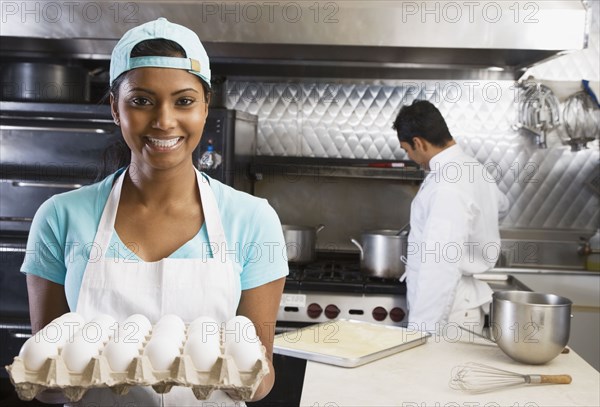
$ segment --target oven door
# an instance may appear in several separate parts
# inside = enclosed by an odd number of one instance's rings
[[[0,102],[0,231],[27,232],[34,214],[40,205],[50,197],[94,182],[103,169],[103,157],[107,147],[115,143],[121,138],[119,130],[112,121],[108,106],[93,106],[58,104]]]

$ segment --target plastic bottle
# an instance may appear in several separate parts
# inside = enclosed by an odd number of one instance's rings
[[[598,228],[596,232],[589,240],[589,245],[590,249],[594,251],[594,252],[588,255],[586,261],[586,266],[587,270],[594,271],[600,271],[600,228]]]
[[[215,162],[215,158],[214,147],[212,143],[212,140],[209,140],[207,149],[202,155],[199,161],[199,169],[202,170],[209,170],[213,168],[214,168]]]

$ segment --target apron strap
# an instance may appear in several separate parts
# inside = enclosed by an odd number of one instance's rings
[[[110,193],[99,223],[98,229],[94,241],[96,245],[100,246],[102,258],[106,255],[114,229],[115,221],[123,183],[124,177],[128,170],[127,167],[118,177],[114,183]]]
[[[217,247],[217,251],[221,251],[221,253],[228,253],[226,238],[215,196],[208,180],[200,171],[196,170],[196,172],[202,204],[204,216],[204,220],[206,224],[208,239],[211,245],[216,245]],[[213,246],[210,249],[214,258]]]
[[[212,247],[216,244],[217,252],[228,253],[227,242],[222,224],[220,215],[214,194],[208,180],[202,173],[195,169],[197,181],[199,188],[207,231],[209,241],[211,245],[210,250],[213,258],[215,254]],[[123,183],[128,168],[119,175],[113,186],[101,217],[96,235],[95,241],[104,256],[107,252],[114,230],[115,221]]]

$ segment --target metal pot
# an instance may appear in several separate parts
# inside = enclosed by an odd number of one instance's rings
[[[316,243],[317,235],[325,226],[322,224],[316,227],[296,225],[282,225],[284,237],[286,244],[286,250],[288,261],[296,263],[306,263],[314,261],[316,258]]]
[[[361,235],[362,244],[354,239],[350,240],[360,249],[361,269],[369,275],[382,278],[399,278],[404,274],[405,266],[403,259],[406,255],[407,247],[408,232],[404,228],[400,230],[377,230],[365,232]]]
[[[516,361],[528,364],[543,364],[553,359],[562,352],[569,340],[570,332],[571,307],[572,303],[569,299],[555,295],[521,291],[502,291],[493,293],[490,312],[491,336],[503,352]]]
[[[85,68],[78,66],[70,66],[46,63],[16,62],[4,64],[0,72],[2,100],[9,101],[52,102],[73,103],[88,102],[90,98],[90,74]]]

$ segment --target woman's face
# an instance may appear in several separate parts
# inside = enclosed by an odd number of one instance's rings
[[[162,170],[180,166],[189,165],[192,161],[192,153],[198,145],[201,138],[208,111],[208,107],[201,82],[196,76],[184,70],[179,69],[144,67],[129,71],[119,87],[118,100],[111,96],[111,107],[113,116],[120,126],[125,141],[131,150],[131,163],[139,168]]]

